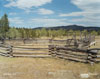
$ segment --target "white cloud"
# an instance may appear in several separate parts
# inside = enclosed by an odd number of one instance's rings
[[[78,16],[83,16],[83,18],[78,18],[70,20],[73,22],[80,23],[80,22],[86,25],[88,24],[92,25],[90,24],[95,25],[100,25],[99,21],[100,21],[99,17],[100,19],[100,0],[71,0],[72,4],[76,5],[76,6],[82,10],[82,11],[77,12],[67,13],[63,14],[63,13],[58,16],[62,17],[66,17],[64,16],[69,17],[67,16],[71,17],[75,16],[73,17]]]
[[[25,8],[29,9],[33,7],[36,7],[41,6],[45,4],[50,3],[53,1],[51,0],[7,0],[10,2],[4,6],[7,7],[17,7],[23,9],[27,9]]]
[[[96,14],[100,14],[99,10],[98,12],[88,11],[81,11],[79,12],[75,12],[64,14],[63,13],[58,16],[64,17],[67,16],[67,17],[70,16],[88,16],[86,15],[90,16],[91,15],[92,16]]]
[[[24,19],[23,21],[20,17],[15,17],[13,18],[9,18],[10,23],[13,24],[23,24],[24,23]]]
[[[82,16],[83,12],[71,12],[73,13],[61,14],[60,15],[61,17],[70,16]]]
[[[9,18],[10,24],[10,26],[23,27],[27,27],[28,29],[28,27],[32,28],[37,27],[46,27],[59,26],[70,25],[71,23],[66,22],[69,20],[65,19],[57,19],[43,18],[37,18],[33,19],[32,17],[32,19],[22,20],[24,19],[19,17],[15,17],[13,18]]]
[[[8,14],[10,15],[16,15],[17,13],[12,12],[10,13]]]
[[[55,19],[43,18],[37,18],[35,19],[31,19],[30,23],[35,24],[37,24],[39,26],[46,26],[44,27],[49,26],[56,26],[65,25],[69,25],[71,23],[67,23],[67,19]]]
[[[72,4],[76,5],[76,6],[82,10],[83,11],[78,12],[74,12],[65,14],[60,14],[60,16],[85,16],[89,15],[100,14],[100,0],[71,0]]]
[[[71,2],[79,8],[86,11],[95,11],[93,10],[97,11],[100,11],[100,0],[71,0]]]
[[[38,10],[38,14],[46,15],[53,14],[54,14],[54,11],[48,9],[42,8]]]

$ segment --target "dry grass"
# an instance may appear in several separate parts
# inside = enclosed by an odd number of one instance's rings
[[[88,67],[88,65],[86,64],[72,62],[68,62],[70,61],[60,59],[48,58],[43,59],[39,58],[10,58],[0,57],[0,79],[79,79],[79,78],[80,73],[87,73],[89,72]]]

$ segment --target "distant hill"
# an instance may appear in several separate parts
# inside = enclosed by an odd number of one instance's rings
[[[45,27],[44,28],[54,30],[62,29],[71,30],[71,29],[74,30],[81,30],[79,31],[85,30],[92,31],[93,30],[97,31],[100,30],[100,27],[88,27],[76,25],[70,25],[66,26],[62,26],[50,27]],[[37,28],[33,28],[36,29],[42,29],[43,27],[39,27]]]

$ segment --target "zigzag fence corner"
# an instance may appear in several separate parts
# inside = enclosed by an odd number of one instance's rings
[[[12,55],[12,46],[10,45],[4,44],[0,44],[0,55],[2,56],[11,57]]]

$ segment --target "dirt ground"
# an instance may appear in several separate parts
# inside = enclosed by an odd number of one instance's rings
[[[75,62],[62,59],[56,58],[12,58],[4,57],[0,56],[0,79],[100,79],[100,63],[98,63],[92,66],[90,64]],[[96,38],[97,42],[97,45],[94,47],[98,47],[99,49],[100,43],[99,37]]]

